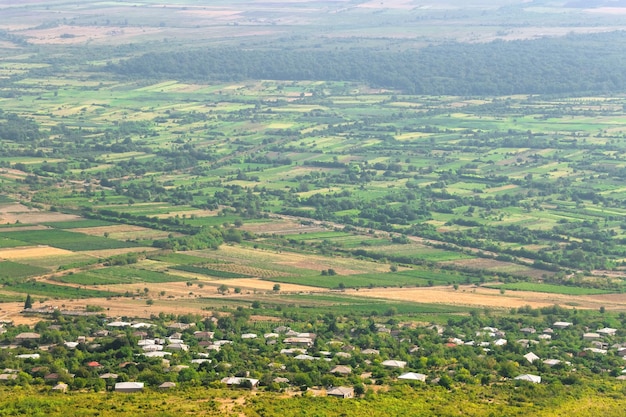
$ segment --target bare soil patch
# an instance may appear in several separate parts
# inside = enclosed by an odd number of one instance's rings
[[[69,221],[80,219],[80,217],[75,215],[52,212],[41,211],[37,209],[27,207],[18,203],[0,206],[0,223],[8,223],[13,224],[17,222],[22,223],[29,224],[50,222]]]
[[[100,258],[107,257],[134,252],[149,252],[154,251],[159,249],[151,247],[131,247],[129,248],[107,249],[102,250],[86,251],[79,252],[80,253]]]
[[[108,42],[113,42],[126,41],[137,36],[157,33],[162,32],[162,28],[136,27],[91,26],[78,26],[62,25],[57,27],[42,29],[34,29],[24,30],[16,32],[27,37],[29,42],[35,44],[79,44],[93,41],[104,40]]]
[[[212,285],[216,285],[218,286],[224,284],[231,288],[239,288],[260,291],[272,291],[273,287],[276,283],[274,282],[251,278],[247,278],[243,279],[237,279],[217,280],[212,282]],[[320,292],[319,288],[301,285],[284,283],[280,283],[280,292]]]
[[[82,233],[93,236],[103,236],[106,232],[110,238],[121,240],[131,239],[158,239],[167,237],[169,233],[165,231],[157,230],[138,226],[126,225],[114,225],[110,226],[104,226],[85,228],[79,228],[71,230],[74,232]]]

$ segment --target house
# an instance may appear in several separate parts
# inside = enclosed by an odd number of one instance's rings
[[[513,379],[517,380],[526,381],[533,383],[541,383],[541,377],[536,375],[528,374],[524,374],[518,376]]]
[[[171,323],[167,328],[168,330],[183,331],[188,329],[194,325],[195,324],[183,323]]]
[[[406,366],[406,362],[405,361],[393,360],[386,360],[381,363],[381,364],[386,367],[400,368],[401,369],[405,367]]]
[[[553,322],[553,327],[557,329],[565,329],[573,325],[574,324],[570,322],[566,322],[558,321],[554,323]]]
[[[307,353],[306,349],[296,348],[291,348],[289,349],[281,349],[280,354],[290,355],[299,354],[305,354]]]
[[[328,397],[329,396],[341,398],[354,398],[354,389],[350,387],[336,387],[326,392]]]
[[[285,326],[281,325],[273,329],[273,332],[276,333],[286,333],[290,331],[291,331],[290,327]]]
[[[194,332],[194,337],[198,340],[212,340],[214,337],[214,332],[202,331],[198,331]]]
[[[586,348],[582,351],[605,355],[609,352],[608,351],[604,349],[594,348]]]
[[[241,338],[244,339],[256,339],[257,337],[257,335],[253,333],[243,333],[245,334],[241,334]]]
[[[369,355],[379,355],[380,353],[380,351],[375,349],[369,349],[369,348],[361,351],[362,354]]]
[[[127,322],[120,321],[116,321],[107,324],[108,327],[118,328],[122,328],[131,326],[131,323]]]
[[[520,328],[520,332],[526,334],[535,334],[537,330],[531,327],[526,327],[521,329]]]
[[[172,354],[171,352],[159,351],[148,351],[150,352],[146,352],[142,355],[145,357],[152,358],[158,357],[162,358],[164,357]]]
[[[13,380],[17,379],[18,375],[14,373],[2,373],[4,374],[0,374],[0,381],[6,381]]]
[[[282,377],[277,377],[273,379],[273,382],[281,384],[281,383],[288,384],[290,382],[289,379]]]
[[[598,333],[589,332],[583,334],[583,339],[586,340],[593,340],[598,339],[602,336]]]
[[[142,391],[144,387],[144,383],[142,382],[119,382],[117,383],[116,383],[114,388],[115,392],[119,392],[128,393],[138,392]]]
[[[40,334],[32,332],[26,332],[18,334],[15,338],[16,343],[22,343],[30,341],[37,341],[41,338]]]
[[[426,376],[425,374],[409,372],[401,375],[397,378],[400,380],[418,381],[425,382],[426,380]]]
[[[352,373],[352,370],[350,366],[338,365],[329,371],[333,374],[344,375],[348,375]]]
[[[540,359],[537,355],[532,352],[529,352],[529,353],[523,356],[529,363],[533,363],[535,361]]]
[[[283,343],[288,344],[303,346],[311,347],[314,343],[312,338],[307,337],[288,337],[283,340]]]
[[[597,333],[601,335],[606,337],[609,336],[615,336],[617,331],[617,329],[604,327],[606,328],[597,330]]]
[[[99,376],[100,379],[117,379],[118,377],[118,375],[113,373],[106,373]]]
[[[40,358],[40,354],[34,353],[36,354],[20,354],[16,356],[17,358],[22,359],[38,359]]]
[[[189,348],[188,345],[187,345],[183,343],[172,343],[165,348],[169,350],[180,351],[188,351]]]
[[[176,383],[167,381],[169,382],[165,382],[158,386],[160,387],[157,388],[164,389],[170,389],[176,387]]]
[[[561,363],[561,361],[557,359],[547,359],[542,362],[547,366],[552,367],[557,365]]]
[[[257,388],[258,386],[259,380],[245,377],[226,377],[221,379],[221,382],[225,384],[230,387],[238,387]]]
[[[294,359],[299,360],[313,360],[318,359],[314,357],[309,355],[303,354],[301,354],[296,356],[295,355]]]
[[[66,392],[68,388],[68,385],[62,382],[58,384],[51,388],[51,390],[59,392]]]
[[[131,327],[136,329],[143,328],[149,328],[154,326],[153,324],[141,322],[137,322],[139,323],[132,324]]]

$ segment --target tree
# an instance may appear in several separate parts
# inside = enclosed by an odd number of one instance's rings
[[[30,294],[28,294],[26,298],[25,304],[24,305],[24,309],[31,309],[33,306],[33,302]]]
[[[274,284],[273,289],[274,292],[279,292],[281,288],[280,284]]]
[[[225,284],[223,284],[219,286],[217,290],[220,294],[224,294],[228,292],[229,290],[228,286]]]

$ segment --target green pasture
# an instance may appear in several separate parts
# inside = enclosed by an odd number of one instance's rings
[[[151,283],[159,283],[185,281],[186,278],[161,272],[129,267],[110,267],[110,268],[90,270],[88,271],[56,277],[55,280],[60,282],[81,285],[105,285],[128,284],[140,282]]]
[[[51,227],[58,229],[70,229],[85,228],[106,226],[110,226],[116,224],[111,222],[101,220],[93,219],[79,219],[81,220],[71,221],[51,222],[41,223],[46,226]]]
[[[593,288],[578,287],[561,285],[526,282],[518,282],[516,283],[512,283],[492,285],[488,285],[489,287],[499,289],[517,291],[527,291],[560,294],[571,295],[575,296],[582,295],[594,295],[611,293],[611,291]]]
[[[438,285],[451,285],[455,283],[472,282],[478,282],[477,278],[462,275],[443,271],[436,271],[416,269],[396,272],[382,273],[369,273],[346,275],[293,276],[266,278],[271,281],[311,286],[332,289],[342,288],[385,287],[418,287]]]
[[[136,244],[128,242],[124,242],[97,236],[92,236],[61,230],[28,230],[30,231],[10,232],[0,232],[0,238],[10,238],[18,237],[22,241],[27,242],[32,244],[47,245],[72,251],[84,251],[110,249],[128,248],[137,246]]]
[[[59,299],[65,299],[88,298],[97,297],[102,298],[120,295],[114,292],[88,289],[63,285],[57,285],[34,281],[30,281],[28,282],[24,282],[12,283],[5,285],[5,290],[18,293],[34,295]]]
[[[9,281],[24,278],[31,276],[40,275],[48,272],[46,269],[30,265],[28,265],[10,261],[0,261],[0,279],[5,281]]]
[[[217,278],[221,278],[225,279],[232,278],[250,278],[250,275],[242,274],[219,270],[208,268],[202,266],[188,265],[179,265],[175,266],[172,266],[171,269],[198,274],[205,275]]]

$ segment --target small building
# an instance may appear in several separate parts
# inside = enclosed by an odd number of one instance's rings
[[[144,383],[142,382],[119,382],[117,383],[116,383],[114,388],[115,392],[119,392],[128,393],[138,392],[142,391],[144,387]]]
[[[528,362],[532,364],[532,363],[540,359],[539,356],[538,356],[532,352],[530,352],[525,355],[524,356],[524,357]]]
[[[561,363],[561,360],[555,359],[547,359],[542,362],[547,366],[552,367],[557,365]]]
[[[66,392],[68,388],[68,385],[62,382],[56,385],[51,388],[52,391],[61,392]]]
[[[221,382],[225,384],[230,387],[240,387],[257,388],[258,386],[259,380],[251,378],[243,377],[226,377],[221,379]]]
[[[597,333],[603,336],[615,336],[617,331],[617,329],[604,327],[606,328],[596,330],[598,331],[597,332]]]
[[[18,334],[15,338],[16,343],[24,343],[30,341],[37,341],[41,338],[40,334],[32,332],[26,332]]]
[[[354,398],[354,389],[350,387],[336,387],[326,392],[328,397],[329,396],[341,398]]]
[[[516,380],[527,381],[533,383],[541,383],[541,377],[536,375],[528,374],[523,374],[513,378]]]
[[[194,337],[198,340],[212,340],[214,337],[214,332],[204,331],[198,331],[194,332]]]
[[[338,365],[329,371],[333,374],[344,375],[348,375],[352,373],[352,371],[351,367],[342,365]]]
[[[169,382],[165,382],[158,386],[160,387],[157,388],[164,389],[170,389],[176,387],[176,383],[167,381]]]
[[[426,376],[425,374],[409,372],[401,375],[397,378],[400,380],[417,381],[425,382],[426,380]]]
[[[399,368],[401,369],[405,367],[406,366],[406,362],[405,361],[393,360],[385,360],[380,364],[386,367]]]
[[[288,337],[283,340],[283,343],[288,344],[294,345],[311,347],[314,343],[312,338],[307,337]]]

